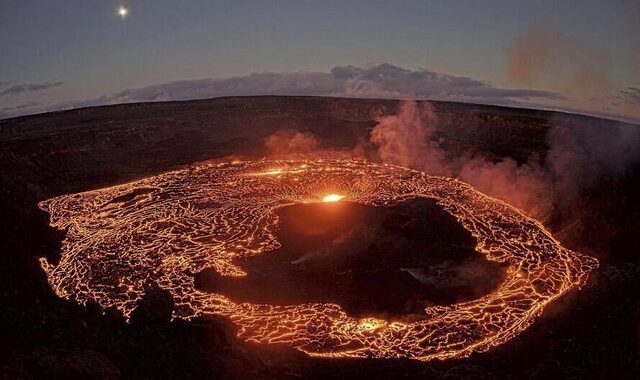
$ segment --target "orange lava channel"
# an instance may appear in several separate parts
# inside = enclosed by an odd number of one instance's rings
[[[238,326],[240,338],[257,343],[283,343],[314,356],[341,357],[409,358],[423,360],[458,358],[502,344],[530,326],[546,305],[571,289],[581,286],[598,263],[595,259],[564,248],[540,224],[509,205],[480,193],[462,181],[434,176],[400,167],[343,158],[316,160],[245,161],[220,164],[203,164],[108,188],[56,197],[41,202],[39,206],[50,214],[51,225],[66,231],[60,263],[56,266],[41,257],[41,265],[57,295],[84,303],[92,300],[105,308],[115,307],[128,318],[149,285],[156,285],[170,292],[175,302],[174,318],[190,319],[196,316],[216,315],[228,318]],[[267,254],[280,246],[274,235],[278,222],[275,211],[282,206],[308,202],[348,200],[374,206],[391,206],[408,198],[433,198],[477,239],[476,251],[491,260],[510,265],[507,276],[497,289],[479,299],[447,306],[426,307],[424,319],[409,323],[371,318],[353,318],[335,303],[312,303],[282,306],[233,302],[223,295],[195,290],[193,274],[211,267],[223,276],[245,276],[243,269],[233,263],[236,258]]]

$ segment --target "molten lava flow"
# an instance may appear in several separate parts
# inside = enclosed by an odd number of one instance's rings
[[[324,202],[335,202],[339,201],[344,198],[344,196],[337,194],[330,194],[322,198],[323,203]]]
[[[240,338],[259,343],[285,343],[311,355],[329,357],[401,357],[425,360],[461,357],[504,343],[529,326],[548,303],[585,282],[590,271],[597,267],[597,260],[563,248],[538,222],[502,202],[479,193],[466,184],[453,179],[431,176],[404,168],[350,159],[238,162],[227,164],[207,164],[167,173],[118,186],[52,198],[40,203],[40,207],[51,214],[51,225],[67,231],[59,264],[54,266],[42,257],[41,264],[53,289],[61,297],[73,298],[82,303],[93,301],[105,308],[116,307],[128,318],[149,286],[156,285],[169,291],[175,302],[174,317],[187,319],[200,315],[223,315],[238,325]],[[274,235],[278,222],[275,210],[286,205],[317,201],[327,194],[334,200],[341,195],[352,201],[373,206],[390,206],[407,199],[423,197],[434,199],[477,239],[477,251],[491,260],[509,265],[508,274],[502,284],[492,292],[476,300],[445,306],[426,307],[424,319],[408,323],[372,318],[358,319],[350,316],[336,303],[311,303],[282,306],[233,302],[221,294],[204,293],[195,289],[193,274],[211,267],[223,276],[246,276],[244,270],[233,262],[238,258],[266,254],[280,246]]]

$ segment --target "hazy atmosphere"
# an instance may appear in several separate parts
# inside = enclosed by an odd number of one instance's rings
[[[640,45],[636,37],[640,32],[640,3],[632,0],[590,1],[415,1],[393,2],[369,1],[181,1],[159,0],[99,1],[30,1],[4,0],[0,7],[0,118],[87,106],[131,102],[192,99],[232,95],[310,95],[376,98],[420,98],[562,110],[638,122],[640,116]]]

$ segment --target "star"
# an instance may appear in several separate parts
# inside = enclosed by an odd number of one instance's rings
[[[117,11],[117,13],[120,18],[124,19],[128,16],[129,10],[123,6],[120,6]]]

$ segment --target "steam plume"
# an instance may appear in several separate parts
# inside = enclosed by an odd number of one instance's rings
[[[385,116],[378,119],[378,124],[371,133],[371,142],[377,146],[377,154],[382,161],[421,170],[433,175],[455,176],[469,183],[481,191],[494,196],[525,210],[532,216],[542,217],[549,211],[551,200],[545,197],[549,185],[538,163],[519,165],[510,157],[494,163],[482,157],[464,157],[448,158],[445,152],[433,138],[436,133],[437,120],[432,104],[424,101],[422,112],[416,102],[408,101],[401,104],[399,115]]]
[[[425,103],[421,112],[415,102],[403,102],[400,107],[400,111],[398,115],[385,116],[378,119],[378,123],[371,135],[371,142],[378,146],[378,154],[383,161],[407,167],[416,167],[437,175],[449,175],[449,169],[445,163],[444,152],[439,149],[429,149],[425,145],[435,131],[433,127],[435,123],[435,114],[430,103]]]
[[[296,153],[306,153],[315,150],[318,146],[318,141],[312,133],[305,133],[294,130],[281,130],[269,136],[264,140],[264,144],[270,155],[284,155]]]
[[[606,50],[596,49],[564,33],[551,23],[532,27],[523,35],[516,37],[507,49],[507,79],[514,84],[528,87],[549,88],[579,99],[588,100],[608,92],[612,89],[609,74],[609,55]]]
[[[382,161],[418,169],[434,175],[445,175],[457,177],[483,192],[512,204],[539,220],[546,221],[559,206],[567,210],[575,207],[580,198],[580,194],[605,176],[616,178],[623,175],[636,163],[640,161],[640,129],[632,125],[593,120],[578,124],[559,117],[549,120],[551,126],[546,135],[549,151],[533,153],[526,163],[518,163],[510,157],[504,157],[498,160],[481,155],[472,155],[464,157],[450,157],[436,139],[439,125],[432,105],[424,101],[422,111],[416,102],[408,101],[402,104],[398,115],[379,117],[377,125],[371,133],[370,140],[376,146],[378,158]]]

